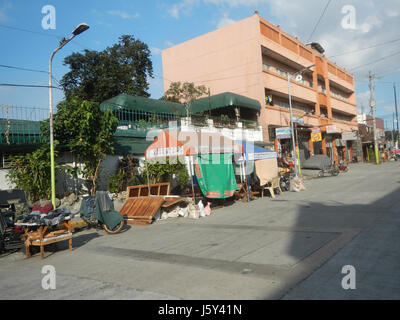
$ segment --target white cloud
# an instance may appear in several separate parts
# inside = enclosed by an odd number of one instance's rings
[[[163,50],[155,47],[151,47],[150,49],[152,54],[155,55],[160,55],[162,51]]]
[[[369,113],[370,107],[369,108],[370,102],[370,91],[368,90],[369,91],[360,92],[356,94],[357,105],[358,113],[363,113],[361,112],[368,113]]]
[[[165,41],[165,43],[164,43],[167,48],[170,47],[174,46],[175,44],[173,42],[169,41]]]
[[[0,22],[4,22],[7,21],[6,11],[11,8],[11,4],[7,2],[6,1],[0,9]]]
[[[376,16],[368,16],[365,20],[358,28],[362,33],[367,33],[371,31],[374,27],[379,27],[382,25],[382,21]]]
[[[217,28],[221,28],[225,26],[229,25],[235,22],[235,20],[229,18],[228,16],[229,15],[225,13],[224,15],[223,13],[223,16],[219,21],[217,25]]]
[[[183,1],[174,4],[173,6],[168,9],[168,13],[174,18],[178,19],[182,11],[186,13],[190,12],[193,7],[198,1],[196,0],[181,0]]]
[[[209,3],[221,6],[222,5],[227,5],[231,7],[244,6],[248,6],[246,7],[253,6],[268,4],[269,0],[204,0],[205,3]]]
[[[108,14],[121,17],[123,19],[135,19],[139,18],[140,15],[137,13],[133,14],[129,14],[123,11],[118,11],[119,10],[115,11],[109,11],[107,12]]]

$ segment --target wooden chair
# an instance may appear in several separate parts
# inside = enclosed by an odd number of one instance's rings
[[[264,186],[262,188],[262,197],[264,197],[264,191],[265,189],[269,190],[270,194],[271,194],[272,198],[276,198],[275,197],[274,189],[277,187],[282,194],[282,191],[280,185],[280,177],[274,177],[271,181]]]

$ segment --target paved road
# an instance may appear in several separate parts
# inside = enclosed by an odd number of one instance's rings
[[[228,299],[400,299],[400,199],[399,194],[400,164],[396,162],[377,166],[370,164],[357,164],[352,166],[349,172],[338,176],[306,181],[307,191],[299,193],[284,193],[275,199],[265,198],[215,210],[211,216],[197,220],[192,220],[181,218],[158,222],[148,227],[134,226],[125,232],[117,235],[108,235],[101,231],[88,230],[75,234],[73,251],[69,252],[62,243],[56,252],[47,252],[43,261],[37,256],[25,261],[19,253],[0,258],[0,299]],[[41,268],[45,265],[53,265],[56,269],[57,290],[43,291]],[[343,265],[353,265],[356,270],[356,290],[344,290],[340,285],[344,276],[341,272]]]

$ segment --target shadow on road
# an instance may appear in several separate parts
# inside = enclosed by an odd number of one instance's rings
[[[344,204],[338,199],[333,201],[313,202],[300,206],[296,223],[294,229],[298,232],[293,232],[287,252],[296,262],[291,268],[289,281],[264,298],[266,299],[283,298],[288,293],[287,299],[374,299],[378,298],[391,299],[390,294],[394,287],[400,290],[400,261],[398,257],[400,253],[400,232],[396,231],[400,225],[400,218],[396,208],[399,204],[400,188],[372,203],[363,205],[359,204],[350,205]],[[343,265],[353,265],[358,271],[358,279],[364,278],[364,282],[360,284],[358,290],[344,290],[341,286],[341,282],[345,274],[341,274]],[[315,249],[306,241],[310,237],[319,237],[319,243]],[[395,273],[395,283],[385,278],[390,272]],[[312,273],[328,263],[330,267],[316,274]],[[346,249],[346,258],[337,257],[339,252]],[[301,289],[297,290],[297,285],[307,279]],[[308,255],[304,256],[305,249],[309,245]],[[374,279],[376,274],[381,274],[381,279]],[[380,222],[380,229],[374,232]],[[354,244],[355,239],[360,240]],[[353,246],[349,248],[351,242]],[[296,286],[295,291],[291,291]]]

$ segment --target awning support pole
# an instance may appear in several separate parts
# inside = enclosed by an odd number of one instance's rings
[[[248,177],[246,173],[246,159],[244,154],[243,155],[244,162],[243,163],[244,172],[246,180],[247,186],[247,202],[250,202],[250,188],[249,181]]]
[[[192,173],[191,171],[191,182],[192,192],[192,196],[194,200],[194,203],[196,203],[196,201],[194,189],[194,183],[193,181],[195,173],[194,167],[194,163],[192,163],[192,160],[190,155],[189,157],[189,161]],[[193,171],[193,176],[192,174]]]
[[[148,191],[149,196],[151,195],[150,192],[150,184],[149,177],[148,168],[148,164],[146,160],[146,171],[147,177]]]

